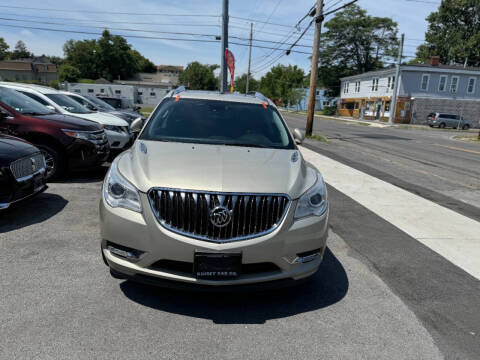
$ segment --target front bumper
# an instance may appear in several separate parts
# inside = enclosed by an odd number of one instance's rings
[[[37,173],[24,181],[18,182],[11,176],[4,178],[0,181],[0,210],[5,209],[16,203],[26,200],[41,193],[47,189],[45,176],[44,173]]]
[[[106,135],[111,149],[123,149],[127,147],[131,144],[133,137],[134,136],[130,133],[124,132],[118,132],[110,130],[105,130]]]
[[[96,143],[84,140],[77,139],[68,147],[67,151],[68,165],[71,170],[76,170],[85,169],[100,165],[106,161],[110,153],[110,148],[108,142],[102,143]]]
[[[111,208],[103,198],[100,202],[100,216],[103,256],[113,272],[134,280],[153,283],[156,279],[160,283],[164,280],[176,281],[184,284],[213,286],[242,285],[283,280],[299,280],[314,274],[320,265],[325,250],[328,228],[328,210],[320,217],[310,217],[292,222],[297,201],[292,202],[282,224],[271,233],[257,238],[227,243],[211,243],[174,233],[162,227],[157,221],[151,210],[146,194],[141,194],[143,210],[142,214],[121,208]],[[158,262],[164,260],[180,264],[193,265],[195,251],[210,252],[242,253],[242,264],[251,268],[259,264],[273,264],[274,268],[267,271],[251,271],[233,279],[212,280],[198,279],[194,276],[193,271],[157,267]],[[138,250],[144,252],[138,260],[132,261],[114,254],[106,248],[110,244]],[[303,263],[298,261],[299,254],[313,252],[319,254]]]

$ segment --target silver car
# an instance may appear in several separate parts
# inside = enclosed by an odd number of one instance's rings
[[[302,133],[296,129],[293,137],[273,103],[257,92],[256,96],[190,91],[180,88],[166,96],[153,112],[133,146],[115,159],[105,179],[100,207],[101,240],[102,256],[114,276],[155,284],[190,284],[214,286],[260,283],[294,283],[315,273],[319,267],[326,247],[329,207],[326,187],[320,172],[304,160],[296,144],[303,140]],[[139,126],[136,120],[131,127]]]
[[[430,113],[427,118],[427,122],[430,127],[436,127],[443,128],[447,127],[456,129],[469,130],[472,126],[471,122],[458,115],[453,114],[441,113]]]

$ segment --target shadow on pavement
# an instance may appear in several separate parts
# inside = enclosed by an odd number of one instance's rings
[[[68,201],[59,195],[48,193],[42,193],[37,196],[13,205],[9,208],[0,212],[0,233],[3,233],[15,230],[45,221],[57,214],[65,207]]]
[[[104,165],[90,169],[81,171],[71,171],[63,178],[54,182],[67,184],[72,183],[91,183],[103,181],[107,172],[109,168],[109,163],[108,166]]]
[[[145,306],[155,309],[187,316],[209,319],[218,324],[261,324],[271,319],[283,318],[324,308],[334,304],[344,298],[348,290],[349,282],[344,268],[334,255],[327,249],[320,269],[308,282],[293,287],[262,292],[218,293],[187,292],[148,286],[127,281],[120,284],[120,288],[129,299]]]

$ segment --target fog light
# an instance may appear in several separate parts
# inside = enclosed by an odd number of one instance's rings
[[[306,263],[314,260],[318,257],[320,256],[320,252],[317,252],[312,254],[300,257],[297,257],[294,262],[295,263]]]
[[[108,244],[106,249],[111,253],[117,256],[133,261],[139,260],[139,259],[144,252],[137,250],[117,245],[111,244],[112,243]]]

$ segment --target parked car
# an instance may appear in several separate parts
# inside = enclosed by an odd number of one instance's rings
[[[130,102],[126,101],[121,100],[123,99],[118,98],[99,95],[98,98],[107,103],[117,110],[121,110],[136,111],[140,109],[140,107],[136,106],[132,107]]]
[[[120,150],[124,149],[130,146],[134,137],[130,132],[128,123],[124,120],[110,114],[94,112],[87,109],[67,96],[54,89],[42,86],[16,83],[2,82],[0,86],[11,88],[28,96],[60,114],[62,114],[93,121],[103,126],[111,149]]]
[[[46,160],[46,175],[47,179],[59,177],[68,169],[82,169],[98,165],[104,162],[109,154],[109,145],[103,128],[97,123],[79,118],[56,113],[22,93],[0,86],[0,132],[19,137],[29,141],[40,149]]]
[[[42,192],[47,188],[45,175],[46,171],[45,160],[39,149],[24,140],[6,135],[0,134],[0,210],[4,210],[13,204],[34,196]],[[2,117],[2,113],[0,113],[0,118]]]
[[[329,208],[325,183],[319,171],[304,160],[296,145],[305,137],[297,128],[293,136],[273,103],[260,94],[255,96],[189,91],[180,88],[166,96],[151,116],[133,146],[114,160],[105,179],[100,204],[101,244],[103,257],[114,276],[152,283],[176,282],[208,286],[247,284],[269,282],[276,287],[280,281],[290,283],[311,276],[319,268],[326,246]],[[132,128],[140,126],[140,121],[134,121]]]
[[[471,122],[458,115],[443,113],[430,113],[427,118],[427,124],[431,127],[435,126],[441,128],[450,127],[450,128],[466,130],[470,129],[472,126]]]
[[[107,103],[95,97],[96,96],[81,95],[77,93],[62,91],[62,93],[68,96],[72,99],[76,101],[88,109],[92,111],[96,111],[105,112],[114,115],[123,119],[128,122],[129,125],[138,118],[142,119],[142,122],[146,120],[142,115],[134,111],[126,110],[117,110]]]

